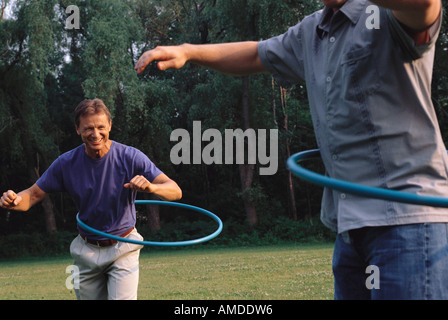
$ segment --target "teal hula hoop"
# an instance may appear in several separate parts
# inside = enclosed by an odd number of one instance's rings
[[[424,196],[388,189],[366,186],[332,178],[313,172],[302,167],[297,163],[312,159],[320,158],[320,150],[310,150],[295,154],[287,160],[287,167],[294,175],[302,179],[317,185],[330,188],[342,192],[360,196],[411,204],[448,208],[448,198],[433,196]]]
[[[76,219],[78,224],[82,229],[107,238],[118,241],[141,245],[148,246],[169,247],[194,245],[206,242],[218,236],[221,232],[223,228],[223,224],[220,218],[211,212],[201,208],[181,203],[165,201],[151,200],[136,200],[134,204],[145,204],[162,205],[169,206],[178,207],[198,212],[210,217],[218,223],[218,229],[210,235],[200,238],[186,241],[168,242],[164,242],[142,241],[115,236],[95,229],[85,224],[79,217],[79,213],[77,214]]]

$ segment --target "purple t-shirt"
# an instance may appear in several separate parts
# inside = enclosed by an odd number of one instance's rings
[[[110,150],[104,157],[97,159],[90,158],[86,153],[84,144],[60,156],[47,170],[36,183],[45,193],[60,192],[67,192],[75,203],[79,211],[79,216],[82,221],[91,227],[104,232],[119,236],[134,226],[136,221],[136,214],[134,202],[138,192],[122,187],[138,174],[144,176],[151,182],[162,173],[145,154],[134,148],[113,141]],[[84,230],[79,230],[90,239],[103,240],[104,238],[94,235]]]

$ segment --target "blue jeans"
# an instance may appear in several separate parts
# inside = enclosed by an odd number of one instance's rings
[[[392,300],[396,299],[403,300],[415,299],[420,300],[448,300],[448,223],[426,223],[397,226],[362,228],[338,235],[335,245],[333,260],[333,269],[335,285],[335,299],[353,300],[358,299]]]

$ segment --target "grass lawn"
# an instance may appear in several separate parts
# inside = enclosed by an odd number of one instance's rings
[[[333,280],[331,270],[332,245],[326,244],[313,245],[309,244],[245,248],[188,249],[161,251],[153,251],[146,249],[141,253],[139,296],[139,300],[203,300],[207,299],[218,300],[324,300],[333,299]],[[65,269],[72,264],[71,257],[62,258],[34,259],[0,262],[0,300],[75,300],[74,291],[66,288],[66,281],[69,276]]]

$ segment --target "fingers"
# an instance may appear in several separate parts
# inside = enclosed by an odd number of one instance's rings
[[[175,69],[175,62],[173,61],[167,61],[165,62],[159,62],[157,65],[159,70],[164,71],[170,69]]]
[[[12,208],[16,206],[21,202],[22,198],[22,197],[17,195],[14,191],[10,190],[8,191],[3,193],[2,197],[0,199],[0,206],[4,208],[8,209]]]
[[[147,65],[153,61],[154,61],[154,59],[151,55],[151,51],[147,51],[141,56],[137,63],[135,67],[135,70],[137,70],[137,73],[140,74],[143,72]]]
[[[130,189],[136,190],[142,192],[149,191],[151,186],[151,184],[145,177],[141,176],[135,176],[130,182],[125,184],[124,187]]]
[[[151,62],[156,61],[160,61],[157,65],[160,70],[174,69],[178,69],[183,67],[186,63],[186,59],[180,46],[169,46],[165,47],[157,47],[154,49],[146,52],[141,56],[136,65],[135,68],[140,75],[144,70]]]

